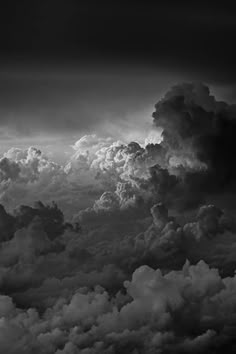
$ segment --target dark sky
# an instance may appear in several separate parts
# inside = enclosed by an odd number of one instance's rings
[[[235,97],[236,77],[234,48],[236,23],[234,9],[224,1],[221,5],[188,1],[130,1],[52,0],[16,1],[10,0],[1,5],[0,18],[0,135],[2,140],[6,141],[13,137],[63,133],[76,134],[93,131],[105,120],[117,121],[138,115],[145,114],[171,85],[181,81],[200,80],[206,82],[219,97],[233,101]]]
[[[178,67],[215,74],[221,79],[234,80],[235,76],[233,50],[235,39],[235,13],[232,7],[222,0],[221,5],[212,2],[150,1],[129,1],[54,0],[14,1],[8,0],[2,9],[0,17],[1,29],[1,51],[6,60],[20,60],[62,61],[74,61],[81,60],[117,62],[133,63],[143,63],[162,66]]]

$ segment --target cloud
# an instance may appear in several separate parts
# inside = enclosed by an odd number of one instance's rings
[[[72,214],[72,210],[75,211],[82,207],[88,206],[89,202],[88,189],[90,189],[91,198],[101,193],[101,187],[96,189],[94,177],[89,178],[89,174],[85,172],[78,179],[74,173],[68,173],[64,166],[54,162],[39,150],[32,147],[28,149],[17,149],[13,148],[8,151],[2,161],[1,173],[2,179],[0,182],[0,200],[11,210],[22,203],[31,204],[39,198],[45,202],[51,202],[55,199],[59,205],[68,211],[67,216]],[[81,197],[77,197],[76,191]]]
[[[144,143],[133,141],[128,143],[92,134],[83,136],[73,144],[73,153],[64,165],[55,162],[41,151],[32,147],[27,149],[11,148],[0,161],[0,230],[0,347],[8,354],[31,353],[59,354],[74,353],[92,354],[97,353],[183,353],[196,352],[216,353],[226,349],[230,353],[235,351],[235,284],[236,226],[233,207],[226,197],[226,191],[234,195],[233,139],[234,127],[234,107],[222,102],[217,102],[206,86],[199,84],[181,84],[171,89],[155,106],[153,135]]]
[[[224,102],[219,102],[211,95],[208,87],[202,84],[187,84],[176,85],[156,104],[153,116],[155,125],[160,126],[163,130],[163,140],[160,144],[168,149],[170,159],[175,160],[176,165],[184,165],[183,161],[190,160],[193,167],[198,167],[199,175],[194,181],[190,173],[187,176],[189,184],[192,178],[192,184],[191,188],[195,189],[197,183],[201,182],[201,187],[206,195],[212,192],[216,193],[231,188],[235,177],[235,170],[233,162],[233,157],[235,154],[235,140],[234,138],[236,130],[235,109],[234,105],[229,105]]]
[[[9,179],[15,180],[18,176],[20,171],[18,164],[13,161],[10,161],[10,160],[6,158],[2,158],[0,161],[0,181],[6,181]]]
[[[22,310],[15,307],[9,297],[1,296],[0,301],[3,318],[1,320],[2,333],[8,334],[1,337],[1,347],[10,352],[14,353],[18,350],[28,354],[33,348],[50,353],[57,352],[66,353],[68,349],[78,352],[90,353],[107,352],[115,353],[121,350],[126,353],[131,350],[139,352],[148,353],[155,350],[177,353],[206,351],[219,353],[226,344],[231,342],[233,351],[233,330],[236,324],[234,319],[233,310],[235,306],[235,278],[221,278],[217,269],[211,269],[202,261],[195,265],[191,265],[187,262],[180,271],[172,271],[164,275],[159,269],[155,270],[147,266],[140,267],[133,274],[131,280],[124,283],[128,296],[122,299],[121,295],[110,297],[104,289],[98,286],[91,292],[86,288],[80,288],[71,295],[59,298],[55,304],[40,315],[34,309]]]
[[[136,198],[140,197],[148,199],[153,191],[152,187],[152,173],[150,169],[157,164],[166,166],[165,153],[161,146],[157,144],[149,144],[143,147],[135,142],[127,144],[118,141],[113,143],[111,139],[105,139],[99,138],[95,135],[89,135],[81,138],[74,145],[75,152],[64,167],[52,161],[44,154],[39,150],[31,147],[25,150],[12,148],[6,153],[4,158],[8,165],[15,166],[16,171],[14,176],[10,174],[10,168],[6,169],[6,164],[3,177],[0,185],[1,195],[1,199],[8,208],[16,207],[18,199],[20,203],[30,204],[36,199],[38,194],[43,201],[48,202],[55,200],[64,211],[68,210],[67,216],[72,214],[89,205],[93,204],[94,199],[104,193],[115,193],[121,199],[120,204],[130,203]],[[159,175],[163,172],[168,176],[169,172],[159,168]],[[124,193],[125,189],[130,191]],[[174,176],[169,179],[175,179]],[[160,183],[156,180],[156,184]]]

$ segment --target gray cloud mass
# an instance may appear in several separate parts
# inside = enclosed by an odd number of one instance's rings
[[[236,132],[235,105],[217,100],[205,84],[185,83],[173,86],[155,105],[151,132],[141,141],[127,141],[89,132],[70,143],[72,147],[65,164],[53,161],[53,156],[35,147],[12,147],[5,151],[0,162],[0,351],[9,354],[131,354],[234,353],[236,349],[235,335],[236,331],[236,275],[235,169],[234,160],[236,149],[234,136]],[[96,118],[96,106],[90,107],[93,118],[92,126]],[[55,123],[45,121],[45,128]],[[58,130],[63,129],[58,123]]]

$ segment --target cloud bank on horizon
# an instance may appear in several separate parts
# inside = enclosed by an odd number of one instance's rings
[[[208,87],[200,83],[194,84],[184,83],[172,87],[155,105],[152,131],[143,142],[125,142],[92,134],[83,136],[73,146],[73,153],[64,165],[55,162],[43,152],[33,147],[27,149],[11,148],[0,160],[0,347],[5,353],[18,354],[43,353],[48,354],[143,353],[216,353],[226,349],[229,354],[236,349],[235,335],[236,285],[235,273],[236,263],[236,224],[234,219],[236,186],[236,171],[234,160],[236,149],[236,105],[218,101],[211,94]]]

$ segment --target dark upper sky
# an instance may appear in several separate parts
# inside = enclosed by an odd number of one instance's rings
[[[191,1],[181,2],[138,0],[133,1],[57,0],[50,0],[18,1],[8,0],[2,9],[0,14],[1,32],[1,47],[2,57],[9,61],[32,60],[66,62],[81,60],[116,62],[149,64],[175,68],[184,68],[196,71],[205,71],[216,75],[220,80],[234,80],[235,73],[233,51],[236,22],[234,9],[223,0],[220,5]]]

